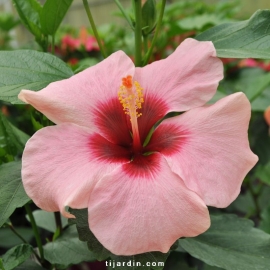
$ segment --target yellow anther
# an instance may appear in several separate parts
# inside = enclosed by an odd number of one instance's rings
[[[130,115],[131,119],[133,117],[139,118],[142,114],[143,113],[138,113],[137,110],[142,108],[142,103],[144,102],[143,95],[143,89],[137,81],[133,82],[132,77],[133,76],[128,75],[128,76],[122,79],[122,84],[119,88],[118,94],[118,98],[123,107],[123,110],[126,112],[124,113]]]

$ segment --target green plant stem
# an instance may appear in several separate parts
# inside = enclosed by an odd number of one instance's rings
[[[87,14],[89,21],[94,33],[96,39],[100,49],[102,55],[105,59],[107,56],[107,55],[104,48],[96,28],[91,12],[89,7],[88,2],[87,0],[83,0],[83,4]]]
[[[5,222],[5,226],[7,226],[18,238],[22,240],[22,242],[28,244],[28,243],[17,231],[13,226],[12,224],[6,223]],[[41,263],[41,259],[37,253],[36,253],[34,249],[33,252],[35,255],[38,261]]]
[[[132,0],[134,1],[135,13],[135,22],[136,20],[135,27],[135,66],[141,66],[142,62],[142,56],[141,58],[142,49],[142,17],[141,4],[141,0]]]
[[[123,15],[126,19],[132,29],[134,29],[134,27],[130,18],[125,11],[123,7],[119,1],[120,0],[114,0],[114,1],[122,13]]]
[[[62,232],[62,228],[63,230],[62,225],[62,224],[60,212],[54,212],[55,221],[57,229],[58,227],[59,229],[60,235]]]
[[[145,55],[147,53],[148,49],[148,35],[147,35],[143,37],[144,51]]]
[[[55,55],[55,37],[53,34],[52,38],[51,51],[52,54]]]
[[[166,4],[166,0],[162,0],[161,8],[155,31],[155,33],[150,47],[144,58],[143,65],[143,66],[147,64],[149,61],[152,54],[153,49],[155,45],[158,34],[161,26],[164,12]]]
[[[254,202],[255,208],[255,212],[257,217],[260,219],[260,215],[261,211],[259,204],[259,201],[258,201],[261,189],[261,186],[258,192],[255,192],[252,186],[251,181],[252,180],[248,179],[247,184],[247,186],[249,190],[250,191]]]
[[[42,261],[44,261],[44,256],[43,247],[39,232],[33,215],[29,204],[28,202],[25,206],[26,211],[31,223],[34,234],[38,248],[41,260]]]
[[[3,224],[10,229],[17,237],[21,239],[23,243],[28,243],[16,230],[13,226],[12,224],[7,223]]]

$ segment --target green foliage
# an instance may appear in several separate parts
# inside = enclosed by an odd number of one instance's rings
[[[43,49],[45,52],[48,47],[48,35],[54,36],[66,13],[73,1],[74,0],[60,0],[62,1],[47,0],[42,8],[41,4],[36,0],[12,0],[15,7],[20,17],[22,22],[29,31],[34,35],[37,42]]]
[[[0,113],[0,163],[1,165],[1,161],[5,161],[5,160],[9,161],[13,160],[13,156],[15,156],[22,153],[24,146],[26,142],[29,138],[29,136],[24,133],[11,124],[1,112]]]
[[[7,251],[2,257],[2,263],[4,270],[12,270],[24,262],[29,258],[32,253],[32,246],[31,246],[27,244],[22,244],[17,246]],[[1,267],[1,263],[0,265]]]
[[[13,269],[16,270],[42,270],[46,269],[40,266],[40,265],[35,262],[31,260],[28,260],[26,261],[20,265]]]
[[[49,35],[55,35],[56,32],[65,15],[73,1],[74,0],[63,0],[59,1],[53,0],[47,0],[44,5],[41,13],[40,20],[41,27],[44,34]]]
[[[1,191],[0,196],[0,227],[3,225],[17,207],[20,207],[27,203],[30,200],[26,194],[23,187],[21,179],[21,162],[9,162],[11,163],[4,164],[0,166],[0,187]]]
[[[32,212],[35,219],[36,223],[37,226],[46,230],[50,232],[55,233],[57,228],[56,227],[54,213],[41,210],[36,210]],[[62,226],[65,227],[69,224],[68,223],[67,219],[62,216],[61,215]],[[29,217],[27,216],[28,221],[29,221]]]
[[[14,132],[11,132],[11,136],[9,133],[12,130],[10,125],[6,118],[0,113],[0,143],[1,143],[0,147],[1,151],[0,154],[1,160],[0,165],[2,162],[2,160],[12,161],[13,160],[13,156],[17,154],[18,150],[21,150],[21,146],[19,141],[15,140],[14,139]]]
[[[270,87],[267,87],[252,103],[252,110],[255,111],[263,112],[269,107],[270,93]]]
[[[14,247],[14,246],[22,244],[22,240],[9,229],[11,228],[5,227],[4,226],[0,228],[0,240],[1,238],[0,244],[0,248],[7,249]],[[28,242],[30,242],[32,240],[33,236],[33,232],[31,228],[29,227],[19,227],[15,230]]]
[[[250,143],[251,147],[255,154],[259,155],[259,164],[263,165],[268,163],[270,159],[270,136],[268,135],[269,129],[269,128],[264,119],[261,113],[253,113],[251,120],[249,131],[250,135]]]
[[[188,265],[188,264],[185,257],[186,254],[178,252],[172,252],[169,257],[166,263],[164,270],[197,270],[197,267]]]
[[[256,169],[255,176],[261,180],[259,181],[261,181],[266,184],[270,186],[270,160],[267,164],[263,165],[259,165]]]
[[[213,14],[203,13],[205,14],[201,14],[187,17],[182,19],[177,22],[177,24],[181,29],[186,30],[197,30],[201,31],[206,28],[209,28],[206,26],[215,26],[228,21],[228,19],[226,18],[221,17],[220,14]]]
[[[270,235],[265,233],[262,231],[253,227],[253,222],[249,220],[239,218],[233,215],[211,216],[211,228],[203,234],[193,238],[180,239],[179,242],[182,248],[188,252],[193,256],[205,262],[210,265],[220,267],[229,270],[235,269],[240,270],[264,270],[268,268],[270,263],[270,255],[269,257],[270,248],[269,244],[270,240]]]
[[[270,74],[258,68],[245,68],[238,71],[234,76],[227,78],[219,85],[219,90],[227,94],[238,92],[244,92],[250,101],[252,105],[252,110],[257,107],[253,108],[253,103],[256,99],[260,97],[262,93],[266,90],[269,85],[270,87]],[[260,106],[260,111],[264,111],[266,109],[265,106]]]
[[[23,104],[17,97],[21,89],[27,89],[36,91],[46,87],[49,83],[68,78],[73,75],[72,70],[60,59],[50,54],[27,50],[20,50],[11,52],[5,51],[0,52],[0,99],[9,102]]]
[[[262,220],[260,224],[260,229],[261,229],[267,233],[270,234],[270,206],[268,206],[268,207],[264,209],[261,213],[261,218]]]
[[[45,49],[47,46],[45,37],[44,37],[41,29],[40,20],[40,15],[42,10],[42,6],[40,4],[37,0],[12,0],[13,3],[20,17],[22,22],[29,31],[34,35],[37,42]]]
[[[208,30],[197,36],[196,39],[200,41],[212,41],[217,51],[217,55],[220,57],[235,58],[253,58],[270,59],[270,55],[269,51],[270,47],[270,30],[269,26],[270,22],[270,10],[260,10],[255,12],[252,17],[248,20],[239,22],[229,23],[219,25]]]
[[[70,226],[64,231],[62,235],[52,242],[47,243],[44,247],[44,255],[46,260],[53,264],[68,265],[73,264],[77,264],[83,261],[92,261],[96,259],[91,252],[87,248],[87,243],[83,242],[78,239],[78,234],[75,226]]]
[[[113,254],[104,247],[102,245],[96,238],[92,232],[90,231],[88,223],[88,213],[87,209],[80,209],[82,210],[74,209],[70,209],[70,213],[72,213],[76,218],[77,219],[71,221],[75,222],[79,237],[80,240],[83,241],[87,242],[88,247],[90,251],[94,254],[96,259],[100,261],[104,260],[111,256]]]
[[[156,1],[154,0],[147,0],[144,4],[142,8],[142,20],[143,34],[146,35],[147,35],[153,31],[155,27],[156,23],[157,12],[156,5]]]
[[[14,27],[18,25],[18,23],[19,23],[17,19],[15,19],[13,15],[9,13],[7,13],[1,12],[0,17],[0,30],[7,32],[14,28]]]

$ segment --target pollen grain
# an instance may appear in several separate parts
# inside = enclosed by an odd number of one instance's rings
[[[126,77],[122,78],[122,84],[119,89],[118,93],[118,97],[120,102],[121,103],[126,114],[130,115],[131,120],[135,115],[137,119],[139,117],[143,114],[136,111],[142,108],[142,103],[144,102],[143,93],[143,89],[137,81],[133,82],[131,74]]]

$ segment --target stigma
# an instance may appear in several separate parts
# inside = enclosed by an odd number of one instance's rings
[[[142,103],[144,102],[143,93],[143,89],[137,81],[133,81],[133,79],[131,75],[125,76],[127,77],[122,78],[122,83],[120,87],[119,88],[118,94],[118,98],[123,107],[125,114],[129,115],[131,123],[132,128],[133,140],[133,145],[136,150],[137,150],[142,147],[141,146],[137,118],[143,115],[140,111],[141,108],[142,110]]]

